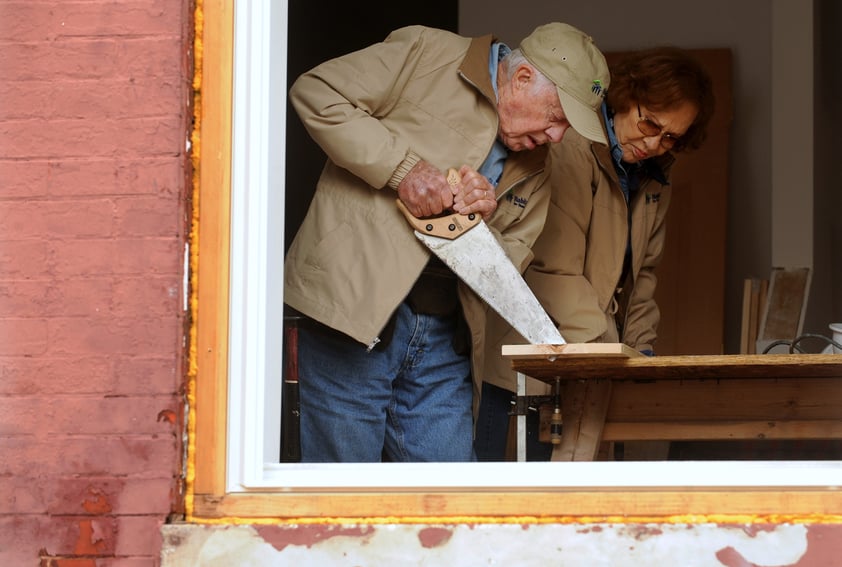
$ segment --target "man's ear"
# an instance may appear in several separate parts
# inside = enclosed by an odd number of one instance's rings
[[[527,88],[532,80],[534,80],[535,72],[529,65],[522,63],[518,67],[512,77],[513,88],[522,90]]]

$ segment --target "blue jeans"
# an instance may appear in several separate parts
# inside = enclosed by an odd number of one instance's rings
[[[439,316],[414,313],[404,302],[396,310],[394,332],[386,347],[379,346],[369,351],[361,343],[335,332],[325,332],[302,325],[299,330],[298,356],[299,372],[301,456],[303,462],[378,462],[384,459],[397,462],[449,462],[475,460],[472,444],[472,388],[469,357],[454,352],[453,341],[457,323],[456,316]]]
[[[509,413],[515,408],[512,404],[514,397],[512,392],[483,381],[476,428],[475,451],[479,461],[505,461],[510,421]],[[540,417],[537,412],[528,412],[526,418],[527,440],[527,461],[546,461],[550,460],[553,448],[552,444],[539,441]]]

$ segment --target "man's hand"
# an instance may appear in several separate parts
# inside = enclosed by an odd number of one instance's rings
[[[437,215],[450,209],[459,214],[479,213],[487,220],[496,209],[497,205],[495,190],[485,177],[465,164],[458,171],[460,179],[450,183],[444,173],[429,163],[421,160],[411,169],[398,186],[398,196],[412,214],[418,218],[426,218]]]
[[[424,160],[417,162],[398,185],[398,196],[412,214],[418,218],[424,218],[438,215],[453,206],[453,199],[454,193],[443,172]]]
[[[495,189],[485,176],[463,164],[459,171],[461,182],[454,186],[455,192],[454,197],[453,210],[459,214],[480,213],[484,219],[488,219],[496,209],[497,205]]]

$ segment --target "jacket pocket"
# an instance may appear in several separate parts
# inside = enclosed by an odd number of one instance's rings
[[[355,256],[349,248],[350,243],[354,242],[352,228],[346,223],[342,223],[328,233],[314,245],[308,246],[306,254],[303,258],[300,268],[316,272],[322,272],[328,269],[346,264],[350,266]]]

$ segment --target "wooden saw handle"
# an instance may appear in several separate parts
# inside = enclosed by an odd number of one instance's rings
[[[420,219],[412,214],[401,200],[396,200],[398,208],[415,230],[423,234],[428,234],[446,239],[453,240],[480,223],[483,219],[479,213],[471,213],[464,215],[451,212],[443,216],[425,219]],[[461,180],[457,171],[452,168],[448,170],[447,178],[449,185],[454,185]]]

